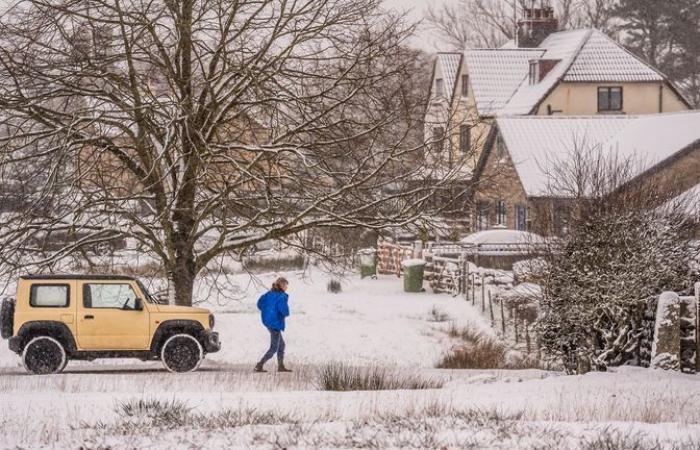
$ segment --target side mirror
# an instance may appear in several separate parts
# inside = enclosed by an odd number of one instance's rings
[[[140,311],[143,310],[143,302],[141,298],[135,298],[134,306],[134,310]]]

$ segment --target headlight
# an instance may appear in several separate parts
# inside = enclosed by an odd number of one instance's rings
[[[209,323],[210,329],[213,329],[215,324],[215,319],[213,314],[210,314],[209,317]]]

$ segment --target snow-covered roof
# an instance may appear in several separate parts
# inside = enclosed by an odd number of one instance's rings
[[[700,183],[699,183],[664,203],[659,209],[661,212],[671,212],[676,211],[681,212],[689,217],[696,219],[700,219]]]
[[[626,50],[619,44],[598,30],[592,29],[579,29],[552,33],[535,49],[515,49],[512,45],[490,50],[470,50],[465,53],[479,113],[483,115],[519,115],[530,114],[533,110],[560,81],[573,82],[644,82],[665,80],[662,74]],[[558,61],[554,67],[537,83],[529,84],[529,61],[538,59]],[[483,83],[482,79],[487,79],[487,86],[502,86],[501,92],[497,92],[474,84]],[[489,109],[478,105],[492,105]]]
[[[445,89],[446,96],[450,101],[452,97],[462,55],[459,53],[452,53],[442,52],[438,54],[438,62],[441,66]]]
[[[608,116],[604,115],[580,117],[572,116],[514,116],[497,118],[497,124],[524,188],[528,196],[548,196],[565,194],[553,192],[551,176],[557,166],[566,161],[575,150],[597,149],[619,161],[633,159],[638,162],[634,168],[639,174],[695,143],[700,143],[700,110],[674,113],[634,116]]]
[[[656,70],[626,50],[621,45],[598,30],[592,30],[562,80],[574,82],[608,81],[627,82],[652,81],[663,81],[664,77]]]
[[[502,109],[522,82],[524,74],[527,74],[530,60],[541,57],[545,50],[540,49],[519,49],[480,49],[468,50],[465,54],[466,64],[470,74],[470,82],[479,114],[483,116],[491,116]]]

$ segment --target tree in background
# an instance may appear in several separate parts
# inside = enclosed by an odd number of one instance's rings
[[[533,2],[529,0],[504,1],[498,0],[456,0],[437,7],[429,7],[426,13],[427,26],[439,33],[444,40],[445,47],[440,50],[462,51],[468,48],[496,48],[515,37],[516,23],[523,9],[531,6]],[[562,29],[592,27],[607,31],[612,30],[612,6],[615,0],[556,0],[546,3],[553,7]]]
[[[623,41],[629,49],[662,71],[681,88],[688,99],[696,106],[700,106],[700,0],[674,0],[666,2],[658,2],[650,0],[620,0],[613,11],[620,23],[619,28],[622,32]]]
[[[690,289],[690,262],[697,256],[690,245],[692,237],[688,222],[682,213],[685,205],[681,204],[657,208],[663,191],[659,185],[630,183],[638,163],[630,161],[617,161],[595,149],[576,151],[565,163],[558,163],[552,172],[556,186],[552,187],[563,196],[572,199],[573,206],[567,234],[555,243],[546,258],[548,270],[542,281],[544,294],[537,323],[542,349],[545,354],[562,362],[569,373],[580,373],[630,363],[643,364],[645,349],[652,344],[646,341],[645,315],[660,293],[667,290],[682,292]]]
[[[423,150],[421,117],[425,102],[424,74],[415,71],[416,53],[402,45],[413,29],[400,18],[382,12],[379,0],[311,0],[299,1],[155,0],[21,0],[6,14],[0,26],[0,183],[16,185],[15,192],[21,193],[21,207],[4,210],[0,224],[2,272],[58,270],[65,259],[88,248],[126,238],[137,242],[144,252],[160,261],[171,282],[172,301],[191,305],[195,276],[226,257],[239,255],[259,243],[274,240],[304,247],[308,230],[358,228],[381,230],[432,217],[430,198],[442,183],[415,184]]]

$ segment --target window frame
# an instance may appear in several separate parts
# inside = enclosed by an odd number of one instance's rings
[[[432,151],[437,153],[441,153],[444,149],[445,139],[445,128],[441,126],[436,126],[432,128]]]
[[[66,283],[31,283],[30,288],[29,305],[33,308],[66,308],[70,306],[70,284]],[[35,300],[36,296],[35,287],[66,287],[66,305],[36,305]]]
[[[520,231],[527,231],[528,226],[527,221],[528,223],[528,209],[526,204],[522,203],[517,203],[514,205],[515,223],[515,228]],[[522,219],[523,219],[522,223],[523,227],[521,228],[521,224],[520,217],[522,212]]]
[[[505,200],[500,199],[496,201],[496,225],[507,225],[507,204]]]
[[[135,300],[139,298],[137,291],[133,288],[135,287],[129,283],[97,283],[87,282],[82,284],[82,308],[87,309],[104,310],[113,309],[125,311],[140,311],[134,308],[125,309],[122,307],[97,307],[91,306],[86,306],[85,301],[85,291],[88,286],[96,285],[103,286],[110,286],[125,285],[129,287],[135,295],[134,300],[134,307],[136,303]]]
[[[476,212],[476,227],[477,231],[488,230],[489,228],[490,216],[489,212],[490,208],[490,202],[481,200],[483,201],[477,201],[476,204],[477,211]]]
[[[436,97],[446,97],[444,79],[442,78],[436,78],[435,81],[435,91]]]
[[[465,154],[469,153],[471,149],[471,131],[472,127],[467,124],[461,124],[459,130],[459,147],[461,152]]]
[[[618,112],[622,112],[624,109],[624,93],[623,86],[598,86],[597,91],[597,104],[598,112],[601,113],[611,112],[613,113]],[[611,103],[612,94],[613,90],[619,90],[620,99],[619,104],[619,109],[614,109],[611,107]],[[601,93],[606,92],[607,102],[607,108],[603,109],[601,103]]]
[[[464,73],[461,77],[461,93],[462,97],[468,97],[469,93],[469,75]]]
[[[539,60],[531,60],[529,63],[529,70],[528,74],[529,78],[529,85],[534,85],[539,83],[540,65]]]

